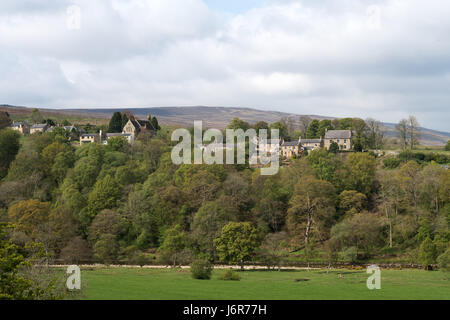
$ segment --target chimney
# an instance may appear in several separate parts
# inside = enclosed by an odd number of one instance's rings
[[[102,143],[102,130],[100,130],[99,133],[99,139],[100,141],[98,142]]]

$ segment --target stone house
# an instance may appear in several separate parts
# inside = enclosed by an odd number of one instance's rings
[[[352,134],[351,130],[327,130],[325,134],[324,143],[324,147],[328,150],[332,142],[336,142],[339,146],[340,150],[346,150],[348,151],[352,149]]]
[[[30,134],[39,133],[43,133],[47,130],[48,126],[47,124],[35,124],[31,126],[30,130]]]
[[[11,129],[18,131],[21,135],[28,134],[30,133],[30,127],[27,123],[23,122],[15,122],[11,124]]]

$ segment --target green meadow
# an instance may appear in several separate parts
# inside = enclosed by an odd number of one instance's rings
[[[320,299],[450,299],[450,274],[439,271],[407,270],[381,270],[381,290],[369,290],[366,286],[366,281],[369,275],[363,270],[310,270],[291,270],[273,271],[259,270],[238,272],[241,277],[241,281],[224,281],[219,278],[226,270],[215,269],[210,280],[197,280],[192,278],[189,270],[184,269],[105,268],[101,269],[82,269],[81,275],[82,283],[83,299],[150,299],[154,300],[163,299],[169,299],[244,300],[262,299],[289,300]]]

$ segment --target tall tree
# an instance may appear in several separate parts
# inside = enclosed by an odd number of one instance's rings
[[[118,133],[122,132],[122,116],[120,112],[114,112],[114,113],[109,123],[108,131],[111,133]]]
[[[11,123],[11,120],[8,112],[0,111],[0,130],[4,128],[9,127]]]
[[[308,127],[306,134],[306,138],[309,139],[319,138],[319,122],[316,118],[315,120],[314,118]]]
[[[368,128],[368,144],[369,148],[378,150],[382,148],[384,144],[384,135],[385,135],[381,122],[378,121],[372,118],[369,118],[365,120]]]
[[[419,128],[420,125],[415,116],[410,115],[408,119],[408,132],[409,138],[410,148],[413,149],[419,144],[420,133]]]
[[[408,120],[404,119],[403,119],[399,121],[399,123],[395,126],[396,132],[397,130],[397,135],[399,138],[403,149],[406,149],[408,145],[409,142],[408,137]]]
[[[330,226],[330,221],[335,211],[335,190],[332,184],[326,181],[316,179],[315,177],[306,176],[298,182],[295,187],[293,195],[289,203],[290,207],[288,211],[288,226],[291,233],[296,233],[302,229],[304,230],[304,239],[306,246],[310,242],[312,230],[316,231],[320,239],[324,240],[326,236],[325,229]]]
[[[309,126],[312,121],[312,119],[308,116],[303,116],[303,115],[299,117],[299,124],[301,135],[302,138],[306,138],[306,136],[307,130]]]
[[[7,175],[8,170],[11,163],[15,158],[19,150],[20,146],[19,140],[21,136],[16,132],[9,129],[0,130],[0,178],[1,179]]]

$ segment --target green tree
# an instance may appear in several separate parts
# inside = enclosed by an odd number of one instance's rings
[[[0,300],[26,300],[49,299],[61,299],[62,295],[58,294],[56,290],[54,278],[45,284],[39,282],[39,280],[35,281],[24,273],[24,269],[29,269],[33,267],[33,260],[25,258],[24,254],[31,245],[21,246],[13,243],[9,237],[11,226],[5,223],[0,223]]]
[[[0,131],[0,180],[6,176],[11,163],[15,158],[20,148],[20,142],[19,144],[20,135],[16,132],[9,129],[5,129]]]
[[[374,157],[367,153],[353,153],[348,156],[346,160],[346,164],[348,168],[347,184],[349,189],[355,190],[364,194],[367,195],[370,193],[373,187],[375,177],[376,161]]]
[[[329,153],[333,153],[335,154],[339,151],[340,147],[339,146],[336,142],[332,141],[330,144],[330,146],[328,150]]]
[[[88,200],[88,211],[91,218],[94,218],[101,210],[106,209],[111,209],[117,206],[119,200],[121,196],[121,189],[115,180],[110,175],[106,175],[104,178],[97,181],[92,191],[89,195]]]
[[[2,111],[0,111],[0,130],[9,127],[11,124],[11,120],[8,112]]]
[[[240,264],[242,270],[244,270],[244,262],[251,258],[256,249],[261,243],[261,238],[259,233],[256,228],[252,226],[250,222],[230,222],[222,228],[221,236],[214,241],[220,260],[229,263],[236,264]]]
[[[450,151],[450,140],[448,140],[446,144],[444,149],[447,151]]]
[[[228,124],[227,129],[235,129],[233,130],[241,129],[245,131],[250,128],[250,125],[246,122],[236,117]]]
[[[122,116],[120,112],[114,112],[114,113],[109,123],[108,132],[113,133],[118,133],[122,132]]]
[[[446,251],[437,258],[438,265],[439,269],[448,272],[450,272],[450,246]]]
[[[436,249],[436,247],[432,240],[428,237],[421,243],[421,244],[419,248],[418,257],[418,261],[425,266],[436,263],[437,254]]]
[[[347,214],[355,214],[361,212],[367,199],[365,195],[354,190],[345,190],[340,193],[339,197],[339,208],[345,212]]]
[[[117,241],[116,236],[108,233],[101,235],[99,240],[95,244],[93,248],[94,252],[94,257],[98,259],[102,262],[106,264],[110,264],[114,263],[117,259],[119,250],[119,246]]]
[[[319,121],[318,131],[318,135],[323,138],[324,137],[327,130],[331,130],[333,127],[331,121],[331,120],[326,119]]]
[[[231,220],[236,219],[222,206],[216,202],[205,202],[195,214],[191,227],[193,236],[201,252],[207,253],[213,258],[215,255],[214,239],[218,238],[224,225],[225,225]]]
[[[154,115],[154,117],[152,117],[151,122],[153,129],[157,131],[161,129],[161,127],[160,127],[157,119]]]
[[[179,261],[181,253],[189,246],[188,239],[186,232],[184,232],[179,224],[178,224],[167,230],[166,235],[163,242],[161,246],[158,250],[166,261],[171,261],[174,268]]]
[[[270,129],[274,129],[279,130],[279,138],[284,139],[288,139],[288,132],[286,124],[280,121],[276,122],[275,122],[270,125]]]
[[[306,134],[306,138],[309,139],[319,138],[319,122],[317,119],[313,119],[315,120],[312,120],[308,127]]]

